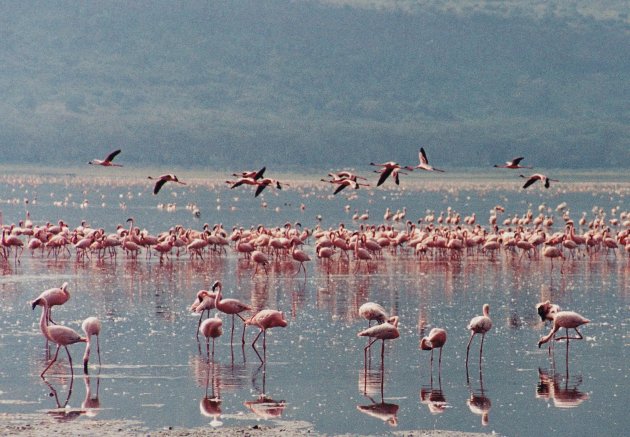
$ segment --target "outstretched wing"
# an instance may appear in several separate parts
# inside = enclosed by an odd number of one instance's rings
[[[266,169],[266,167],[262,167],[254,176],[254,180],[257,180],[263,177],[264,173]]]
[[[523,161],[524,157],[516,157],[518,158],[514,158],[511,162],[508,162],[509,165],[511,165],[515,166],[519,164],[522,159]]]
[[[419,160],[421,165],[428,165],[428,160],[426,154],[426,153],[423,147],[420,148],[419,156]]]
[[[527,188],[536,182],[538,179],[534,177],[530,177],[523,186],[523,188]]]
[[[157,181],[154,187],[153,195],[157,195],[160,190],[162,187],[167,181],[165,179],[161,179]]]
[[[383,172],[382,172],[377,184],[377,186],[378,186],[382,185],[392,172],[393,170],[393,168],[385,168]]]
[[[111,162],[120,152],[121,154],[121,148],[110,153],[105,159],[106,162]]]
[[[344,184],[339,184],[339,185],[336,190],[335,190],[333,194],[335,195],[345,188],[348,185]]]
[[[258,186],[255,193],[255,197],[259,197],[257,196],[266,188],[267,184],[262,184]]]

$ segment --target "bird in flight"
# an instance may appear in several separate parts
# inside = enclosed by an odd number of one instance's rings
[[[186,186],[186,183],[179,181],[176,175],[172,174],[165,174],[155,178],[151,176],[148,176],[148,179],[154,180],[158,181],[155,184],[153,192],[154,195],[157,195],[163,185],[167,182],[175,182]]]
[[[555,182],[559,182],[558,180],[549,178],[545,175],[541,174],[534,174],[528,177],[523,175],[520,175],[520,177],[528,179],[523,186],[524,189],[535,183],[535,182],[539,180],[543,183],[544,183],[545,188],[549,188],[550,187],[550,183],[551,181]]]
[[[494,167],[499,168],[517,169],[522,168],[531,169],[534,167],[526,166],[522,166],[520,165],[520,161],[524,159],[524,157],[518,157],[508,161],[502,165],[494,165]]]
[[[256,171],[244,171],[240,173],[236,173],[232,174],[233,176],[241,178],[250,178],[256,180],[262,178],[266,169],[266,167],[262,167],[260,170]]]
[[[444,172],[444,170],[436,168],[430,165],[427,158],[426,153],[423,147],[421,147],[419,153],[419,161],[420,163],[415,168],[421,169],[427,171],[431,171]]]
[[[104,160],[94,159],[88,162],[88,164],[94,165],[107,166],[111,166],[122,167],[122,165],[113,163],[113,159],[121,152],[121,149],[117,149],[109,154]]]
[[[407,174],[401,171],[403,168],[410,171],[413,171],[413,167],[408,166],[404,167],[395,162],[391,161],[380,164],[372,163],[369,164],[373,166],[383,167],[379,170],[374,171],[381,174],[377,183],[377,187],[378,186],[382,185],[385,181],[391,174],[393,176],[396,184],[399,185],[399,174]]]

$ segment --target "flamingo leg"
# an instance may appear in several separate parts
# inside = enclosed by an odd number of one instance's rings
[[[441,372],[441,367],[442,351],[442,347],[440,347],[439,362],[439,372]]]
[[[44,378],[43,377],[44,375],[52,365],[57,359],[59,350],[61,346],[59,345],[58,345],[54,356],[50,363],[48,365],[40,375],[40,377]]]
[[[71,375],[73,375],[73,366],[71,356],[67,347],[68,346],[64,346],[65,349],[69,360],[70,369],[71,371]]]
[[[466,364],[468,363],[469,353],[470,346],[472,341],[475,334],[474,331],[470,333],[472,334],[471,335],[467,346],[466,360]]]
[[[252,341],[252,346],[254,350],[258,356],[262,363],[263,362],[264,364],[264,361],[260,354],[258,352],[255,346],[255,344],[260,336],[263,332],[263,330],[261,329],[258,334],[255,338],[253,342]]]
[[[485,334],[482,334],[482,337],[480,349],[480,362],[481,364],[481,360],[483,351],[483,347],[485,336]]]

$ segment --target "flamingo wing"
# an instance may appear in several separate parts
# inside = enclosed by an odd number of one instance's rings
[[[516,166],[520,163],[520,161],[524,159],[524,157],[519,157],[515,158],[510,162],[506,163],[509,165]]]
[[[118,149],[112,152],[105,158],[105,162],[111,162],[120,152],[121,154],[121,149]]]
[[[393,170],[393,168],[389,167],[390,168],[385,168],[382,172],[377,184],[377,186],[379,186],[383,184],[388,177],[389,177]]]
[[[255,193],[255,197],[259,197],[257,196],[266,188],[268,184],[260,184],[257,188]]]
[[[523,186],[523,189],[527,188],[533,184],[539,179],[535,177],[530,177]],[[526,177],[524,176],[520,175],[523,177]]]
[[[426,153],[423,147],[421,147],[420,150],[419,154],[419,158],[421,165],[428,165],[428,160],[426,154]]]
[[[335,195],[344,189],[347,185],[342,183],[343,184],[339,184],[339,185],[336,190],[335,190],[333,194]]]
[[[257,172],[255,174],[253,178],[255,179],[253,180],[257,180],[263,177],[264,173],[266,169],[266,167],[263,167]]]
[[[166,179],[160,178],[156,183],[154,187],[153,194],[156,196],[162,187],[167,181]]]

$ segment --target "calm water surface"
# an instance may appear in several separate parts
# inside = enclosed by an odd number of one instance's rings
[[[258,420],[301,420],[313,423],[317,432],[379,434],[397,430],[432,429],[496,432],[501,434],[624,435],[630,427],[627,411],[630,385],[628,380],[629,260],[623,253],[566,261],[563,275],[546,262],[505,256],[495,261],[479,256],[458,260],[418,260],[411,253],[388,256],[367,274],[354,272],[354,263],[340,262],[329,275],[317,261],[309,262],[306,280],[291,260],[274,263],[270,275],[252,278],[253,267],[229,250],[227,256],[207,256],[205,261],[190,261],[186,255],[161,265],[156,258],[97,262],[24,256],[20,264],[0,262],[0,354],[0,411],[51,414],[58,420],[137,419],[150,428],[173,426],[225,426],[253,424]],[[394,210],[407,206],[407,218],[415,221],[428,210],[445,211],[449,206],[466,216],[476,211],[479,223],[486,224],[491,206],[502,204],[507,215],[520,214],[543,203],[555,216],[557,231],[564,224],[555,207],[565,200],[576,222],[583,210],[591,216],[593,207],[628,209],[626,198],[630,191],[627,176],[608,175],[586,185],[570,180],[548,190],[519,191],[521,181],[502,177],[497,180],[477,179],[467,191],[459,188],[469,175],[451,176],[429,186],[418,176],[403,189],[362,190],[331,198],[329,186],[302,184],[297,177],[282,191],[269,191],[256,200],[248,189],[229,191],[219,179],[209,182],[199,175],[189,174],[190,186],[168,188],[155,198],[143,178],[127,174],[123,183],[102,177],[57,173],[42,179],[5,175],[0,192],[3,223],[18,223],[28,209],[35,224],[62,219],[74,227],[83,219],[110,232],[132,215],[138,225],[155,233],[179,223],[199,230],[205,222],[248,227],[260,223],[274,227],[297,221],[313,229],[320,213],[322,226],[353,225],[350,216],[355,210],[371,212],[371,223],[380,223],[386,206]],[[248,330],[246,347],[229,342],[230,320],[223,314],[225,333],[217,342],[214,363],[208,363],[194,336],[198,318],[187,311],[198,289],[208,288],[215,279],[222,279],[225,294],[259,307],[284,310],[290,326],[267,333],[267,364],[262,367],[250,345],[256,330]],[[101,339],[102,367],[93,355],[89,379],[81,373],[82,346],[71,346],[76,375],[70,379],[65,354],[43,380],[38,376],[46,365],[46,351],[38,325],[40,310],[31,311],[28,300],[67,280],[72,300],[52,312],[55,319],[77,330],[85,316],[96,315],[104,322]],[[564,342],[556,346],[553,360],[535,343],[550,327],[541,325],[533,305],[546,298],[593,320],[581,330],[586,340],[571,342],[568,357]],[[400,317],[401,338],[387,343],[383,368],[377,343],[368,363],[363,362],[365,339],[355,336],[367,323],[357,317],[358,306],[371,299]],[[469,319],[480,314],[483,303],[489,303],[494,326],[486,339],[481,367],[478,338],[473,344],[468,375],[464,363]],[[429,368],[429,353],[418,350],[420,338],[436,326],[448,330],[441,371]],[[197,220],[185,206],[194,202],[203,211]],[[174,213],[158,208],[158,203],[176,203]],[[312,242],[304,248],[315,259]],[[235,340],[240,337],[241,325],[236,324]]]

